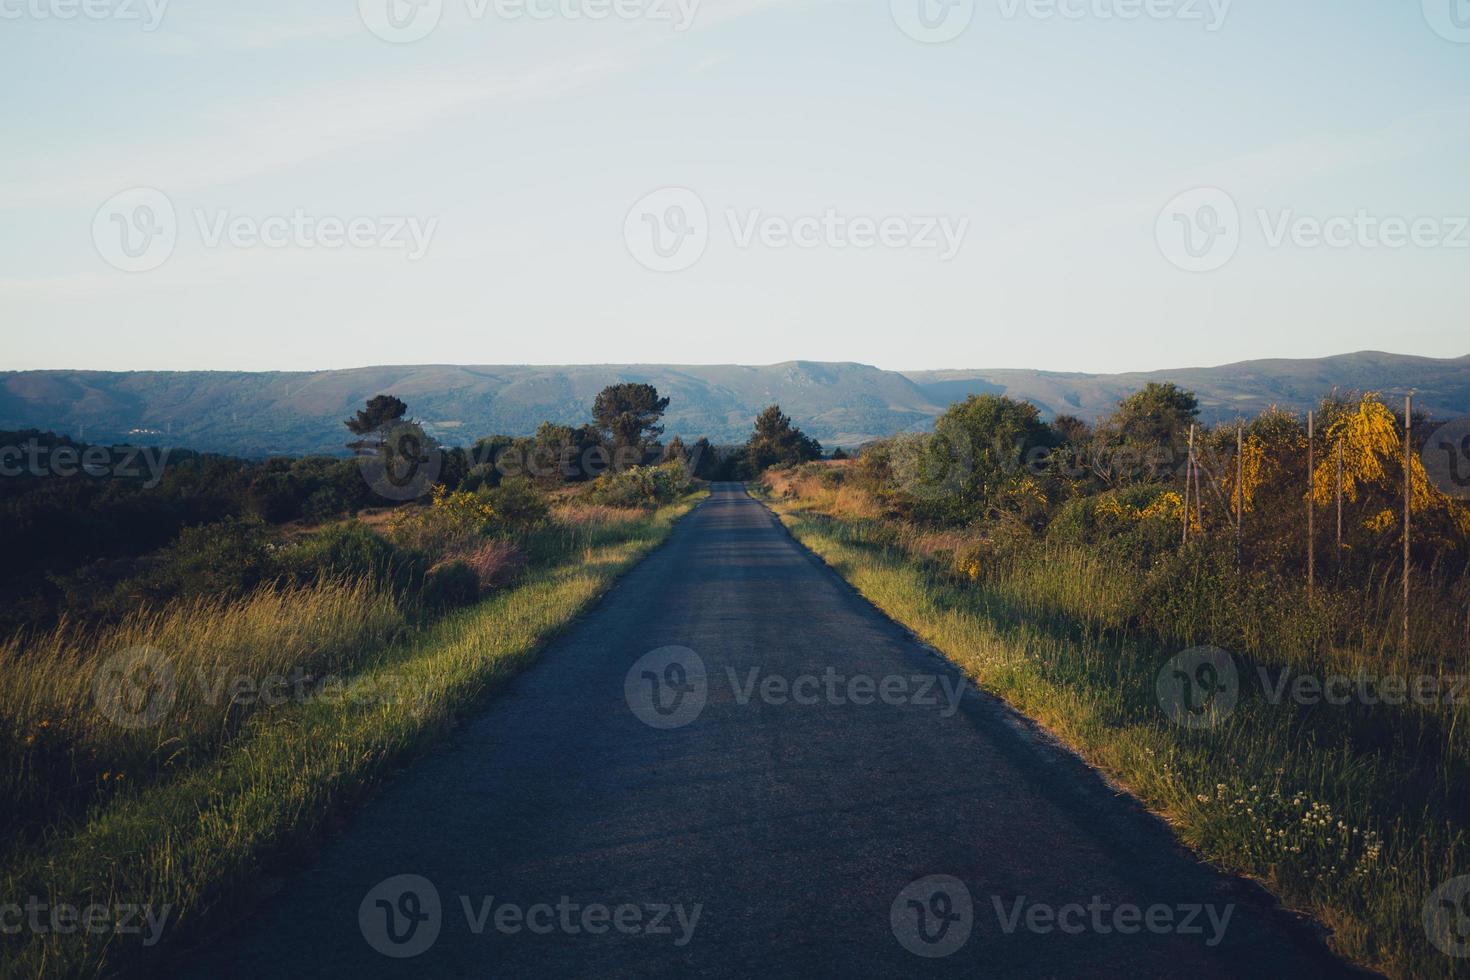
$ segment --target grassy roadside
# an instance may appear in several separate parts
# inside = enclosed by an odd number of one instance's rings
[[[701,494],[600,534],[588,533],[586,550],[528,574],[519,585],[432,624],[358,661],[339,692],[251,716],[219,756],[166,782],[114,797],[88,814],[81,826],[15,855],[3,876],[0,901],[26,904],[32,897],[53,907],[148,908],[164,919],[157,943],[145,944],[149,933],[90,932],[73,922],[67,932],[53,927],[0,932],[0,972],[7,976],[84,976],[155,972],[176,951],[248,910],[273,875],[299,865],[335,821],[374,794],[383,781],[423,751],[537,654],[554,635],[667,536],[674,522],[694,507]]]
[[[1470,960],[1449,957],[1430,942],[1422,920],[1429,894],[1465,866],[1466,850],[1453,803],[1426,797],[1404,748],[1369,752],[1346,735],[1363,718],[1247,697],[1225,721],[1211,729],[1184,729],[1163,718],[1154,681],[1174,650],[1148,639],[1069,616],[1022,607],[1012,589],[953,581],[897,549],[873,522],[834,516],[812,501],[778,501],[771,504],[790,531],[877,606],[956,662],[973,679],[1052,731],[1170,820],[1182,840],[1216,865],[1260,879],[1292,905],[1308,909],[1333,930],[1334,945],[1348,957],[1396,976],[1470,976]]]

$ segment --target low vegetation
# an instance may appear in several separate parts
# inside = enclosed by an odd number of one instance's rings
[[[579,472],[531,475],[506,467],[424,487],[423,497],[314,522],[271,522],[256,512],[226,513],[217,521],[187,525],[162,547],[110,563],[126,566],[88,580],[81,565],[38,613],[0,641],[0,895],[73,906],[145,907],[168,918],[159,943],[139,933],[39,930],[0,933],[0,974],[20,976],[149,973],[181,949],[249,909],[269,877],[300,865],[320,836],[493,691],[666,534],[697,497],[691,467],[653,441],[661,398],[619,387],[598,400],[607,413],[626,400],[640,410],[608,431],[607,456],[624,462],[595,476]],[[415,467],[425,447],[400,401],[385,397],[372,400],[348,426],[374,465]],[[39,505],[45,480],[9,493],[12,501]],[[250,473],[254,464],[230,464],[223,472]],[[115,490],[128,500],[142,487]]]
[[[1185,841],[1222,867],[1259,878],[1331,927],[1333,944],[1346,955],[1396,976],[1466,976],[1467,962],[1443,952],[1425,927],[1426,904],[1439,886],[1470,870],[1467,711],[1470,512],[1427,480],[1415,457],[1403,458],[1402,425],[1374,396],[1328,401],[1319,412],[1313,454],[1332,465],[1308,474],[1305,421],[1274,411],[1241,426],[1197,431],[1194,467],[1187,446],[1193,406],[1189,393],[1160,387],[1125,403],[1095,430],[1066,419],[1043,425],[1029,406],[981,397],[953,407],[930,437],[904,437],[867,447],[859,460],[768,470],[763,485],[792,532],[889,614],[958,663],[980,684],[1047,726],[1169,818]],[[1402,529],[1393,505],[1407,465],[1419,538],[1413,547],[1409,646],[1402,644]],[[1231,673],[1229,702],[1178,684],[1180,659],[1205,643],[1226,651],[1210,665]],[[1138,457],[1152,449],[1178,463],[1140,472],[1115,465],[1120,445]],[[1336,548],[1336,445],[1345,445],[1343,544]],[[1318,510],[1315,581],[1307,588],[1307,500]],[[1228,451],[1239,441],[1246,452],[1238,467]],[[1237,538],[1235,502],[1245,504]]]

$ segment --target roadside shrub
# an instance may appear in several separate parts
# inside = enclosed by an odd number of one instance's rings
[[[549,507],[545,496],[528,477],[521,476],[507,477],[497,486],[482,492],[482,496],[493,510],[497,524],[510,529],[524,529],[541,523],[548,517]]]
[[[510,584],[526,565],[525,555],[511,542],[499,539],[486,541],[474,550],[459,556],[457,560],[463,563],[473,570],[477,578],[479,595],[484,595]]]
[[[274,576],[277,568],[266,525],[255,518],[229,518],[218,523],[185,528],[174,543],[161,551],[152,561],[140,584],[142,593],[150,599],[241,595]]]
[[[463,561],[456,560],[441,563],[431,568],[425,577],[420,594],[421,601],[427,609],[447,609],[471,605],[478,600],[480,593],[480,580],[475,570]]]
[[[605,474],[596,481],[588,498],[594,502],[616,507],[650,507],[673,502],[685,493],[691,484],[687,469],[677,461],[650,467],[632,467],[622,472]]]
[[[1101,547],[1108,554],[1129,558],[1141,565],[1146,565],[1177,549],[1182,530],[1183,502],[1179,492],[1157,485],[1138,485],[1089,497],[1073,497],[1061,506],[1047,529],[1047,539],[1059,544]]]
[[[466,491],[450,492],[438,485],[428,507],[408,507],[395,514],[387,524],[389,540],[401,548],[422,553],[432,561],[473,548],[481,537],[492,528],[496,512],[484,496]]]
[[[423,560],[420,555],[402,550],[361,523],[354,521],[326,529],[305,539],[293,547],[283,560],[291,575],[299,581],[308,581],[323,575],[343,579],[367,579],[400,592],[409,589],[423,574]]]

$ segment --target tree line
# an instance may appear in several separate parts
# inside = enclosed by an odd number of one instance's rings
[[[0,614],[0,632],[48,622],[89,597],[104,594],[138,575],[140,559],[181,543],[228,563],[230,555],[258,547],[260,526],[336,521],[370,508],[422,502],[433,485],[451,492],[496,493],[506,509],[524,514],[545,511],[536,497],[561,487],[595,486],[609,502],[634,503],[657,494],[659,482],[649,469],[668,464],[683,467],[689,477],[712,480],[748,478],[769,465],[818,459],[822,449],[774,405],[761,413],[745,446],[714,446],[704,437],[687,444],[679,435],[663,442],[663,417],[671,400],[646,383],[623,383],[607,387],[594,398],[587,423],[574,426],[545,422],[530,436],[489,435],[468,446],[443,446],[410,417],[407,403],[389,394],[374,396],[346,422],[348,456],[245,458],[186,450],[91,446],[63,435],[35,430],[0,433],[0,526],[9,559],[0,569],[0,590],[8,598]],[[386,467],[411,470],[433,461],[432,480],[411,500],[385,499],[363,475],[364,457],[378,457]],[[221,529],[208,548],[184,532],[204,527]],[[158,590],[167,590],[180,576],[159,572]],[[180,551],[170,568],[185,561]]]

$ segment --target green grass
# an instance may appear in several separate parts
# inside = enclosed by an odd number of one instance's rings
[[[883,521],[838,518],[802,503],[780,502],[773,505],[791,531],[877,606],[949,657],[980,685],[1047,727],[1170,821],[1180,838],[1209,862],[1263,881],[1291,904],[1308,909],[1333,930],[1335,946],[1348,957],[1398,976],[1470,976],[1470,960],[1451,958],[1430,944],[1421,912],[1431,890],[1467,869],[1464,740],[1451,737],[1465,705],[1441,715],[1410,708],[1273,705],[1251,691],[1249,669],[1242,678],[1242,703],[1215,728],[1190,730],[1172,724],[1160,708],[1154,681],[1160,669],[1179,648],[1122,626],[1113,591],[1126,587],[1084,556],[1018,565],[1016,574],[972,583],[946,573],[902,547],[901,536]]]
[[[0,645],[0,715],[7,730],[0,742],[0,791],[9,804],[0,859],[47,827],[53,829],[122,791],[151,784],[212,757],[262,705],[260,699],[234,698],[222,688],[236,675],[288,678],[294,668],[318,677],[343,670],[366,652],[393,640],[406,624],[394,596],[365,581],[322,580],[309,586],[262,589],[239,599],[203,598],[138,609],[116,624],[101,627],[64,622],[56,629]],[[161,723],[128,728],[100,709],[129,707],[117,701],[100,702],[94,685],[103,672],[130,666],[144,672],[155,663],[167,663],[177,690]]]
[[[269,877],[299,867],[325,832],[526,665],[553,636],[666,537],[674,522],[695,505],[690,498],[638,520],[576,527],[538,545],[541,561],[517,585],[474,606],[413,630],[388,645],[368,645],[353,658],[338,658],[347,685],[338,696],[313,698],[255,712],[240,720],[237,732],[210,758],[105,798],[75,822],[63,822],[43,839],[11,854],[0,889],[0,903],[30,897],[77,906],[133,904],[170,912],[162,943],[145,947],[140,936],[37,933],[0,934],[1,972],[8,976],[82,976],[155,972],[177,950],[249,911]],[[273,656],[260,650],[237,657],[232,667],[247,673]]]

